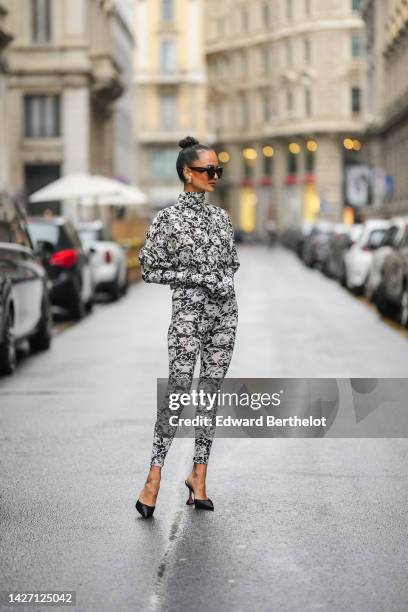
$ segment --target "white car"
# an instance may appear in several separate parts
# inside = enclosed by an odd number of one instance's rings
[[[97,220],[86,222],[80,222],[75,225],[85,249],[91,253],[91,262],[95,287],[95,291],[100,291],[109,293],[112,299],[116,300],[127,291],[128,287],[127,253],[125,248],[119,244],[111,240],[105,240],[106,234],[102,221]]]
[[[356,293],[361,293],[367,281],[370,268],[373,257],[374,251],[381,246],[385,233],[390,225],[390,221],[383,219],[369,219],[363,223],[362,231],[359,237],[346,253],[344,257],[345,269],[345,283],[348,288]]]
[[[383,241],[381,245],[373,254],[365,289],[366,297],[370,300],[375,300],[375,293],[381,281],[384,262],[387,255],[394,249],[398,247],[405,234],[408,221],[408,217],[395,217],[390,220],[390,225],[385,233]]]

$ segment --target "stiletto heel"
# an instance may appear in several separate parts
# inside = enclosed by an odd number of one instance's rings
[[[194,505],[196,510],[197,509],[209,510],[214,511],[214,506],[212,501],[210,498],[206,499],[196,499],[195,494],[193,488],[185,480],[185,484],[189,490],[189,497],[185,505]],[[193,499],[192,494],[194,494],[194,498]]]
[[[142,516],[146,519],[152,516],[154,512],[155,506],[150,506],[146,504],[142,503],[139,499],[136,502],[135,507]]]
[[[192,495],[193,491],[193,490],[187,482],[185,480],[185,483],[189,491],[189,496],[186,502],[186,505],[192,505],[194,504],[194,500]]]

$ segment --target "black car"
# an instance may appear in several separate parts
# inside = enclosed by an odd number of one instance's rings
[[[85,252],[75,227],[70,220],[62,216],[27,216],[27,228],[36,251],[39,255],[46,270],[51,283],[51,298],[52,304],[63,308],[68,311],[72,319],[79,320],[84,316],[86,311],[91,312],[94,301],[94,284],[89,254]]]
[[[16,353],[18,345],[23,341],[28,340],[32,351],[46,350],[50,347],[52,338],[52,315],[47,275],[44,268],[33,250],[33,246],[27,231],[25,218],[9,195],[0,190],[0,370],[2,374],[10,374],[15,370],[17,362]]]

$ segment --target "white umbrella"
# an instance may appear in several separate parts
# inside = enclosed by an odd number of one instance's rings
[[[132,189],[133,196],[135,197],[133,190],[138,193],[139,201],[135,203],[144,203],[148,200],[144,193],[135,188],[131,188],[119,181],[102,176],[83,173],[73,173],[60,178],[34,193],[28,198],[31,203],[57,201],[71,199],[95,198],[92,203],[100,203],[94,200],[103,196],[117,197],[127,195],[130,199],[130,193],[128,190]]]
[[[96,200],[92,198],[85,198],[81,200],[81,204],[96,204],[104,206],[106,205],[121,206],[143,205],[147,203],[148,199],[147,197],[139,188],[120,183],[120,186],[118,192],[113,194],[105,194],[97,197]]]

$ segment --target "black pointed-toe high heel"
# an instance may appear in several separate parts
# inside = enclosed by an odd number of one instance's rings
[[[189,496],[187,502],[186,500],[186,505],[194,505],[196,509],[210,510],[213,511],[214,507],[213,503],[211,499],[197,499],[194,492],[193,488],[185,480],[185,484],[189,491]]]
[[[146,519],[152,516],[154,512],[155,508],[155,506],[150,506],[146,504],[142,503],[139,499],[136,502],[135,507],[142,516]]]

